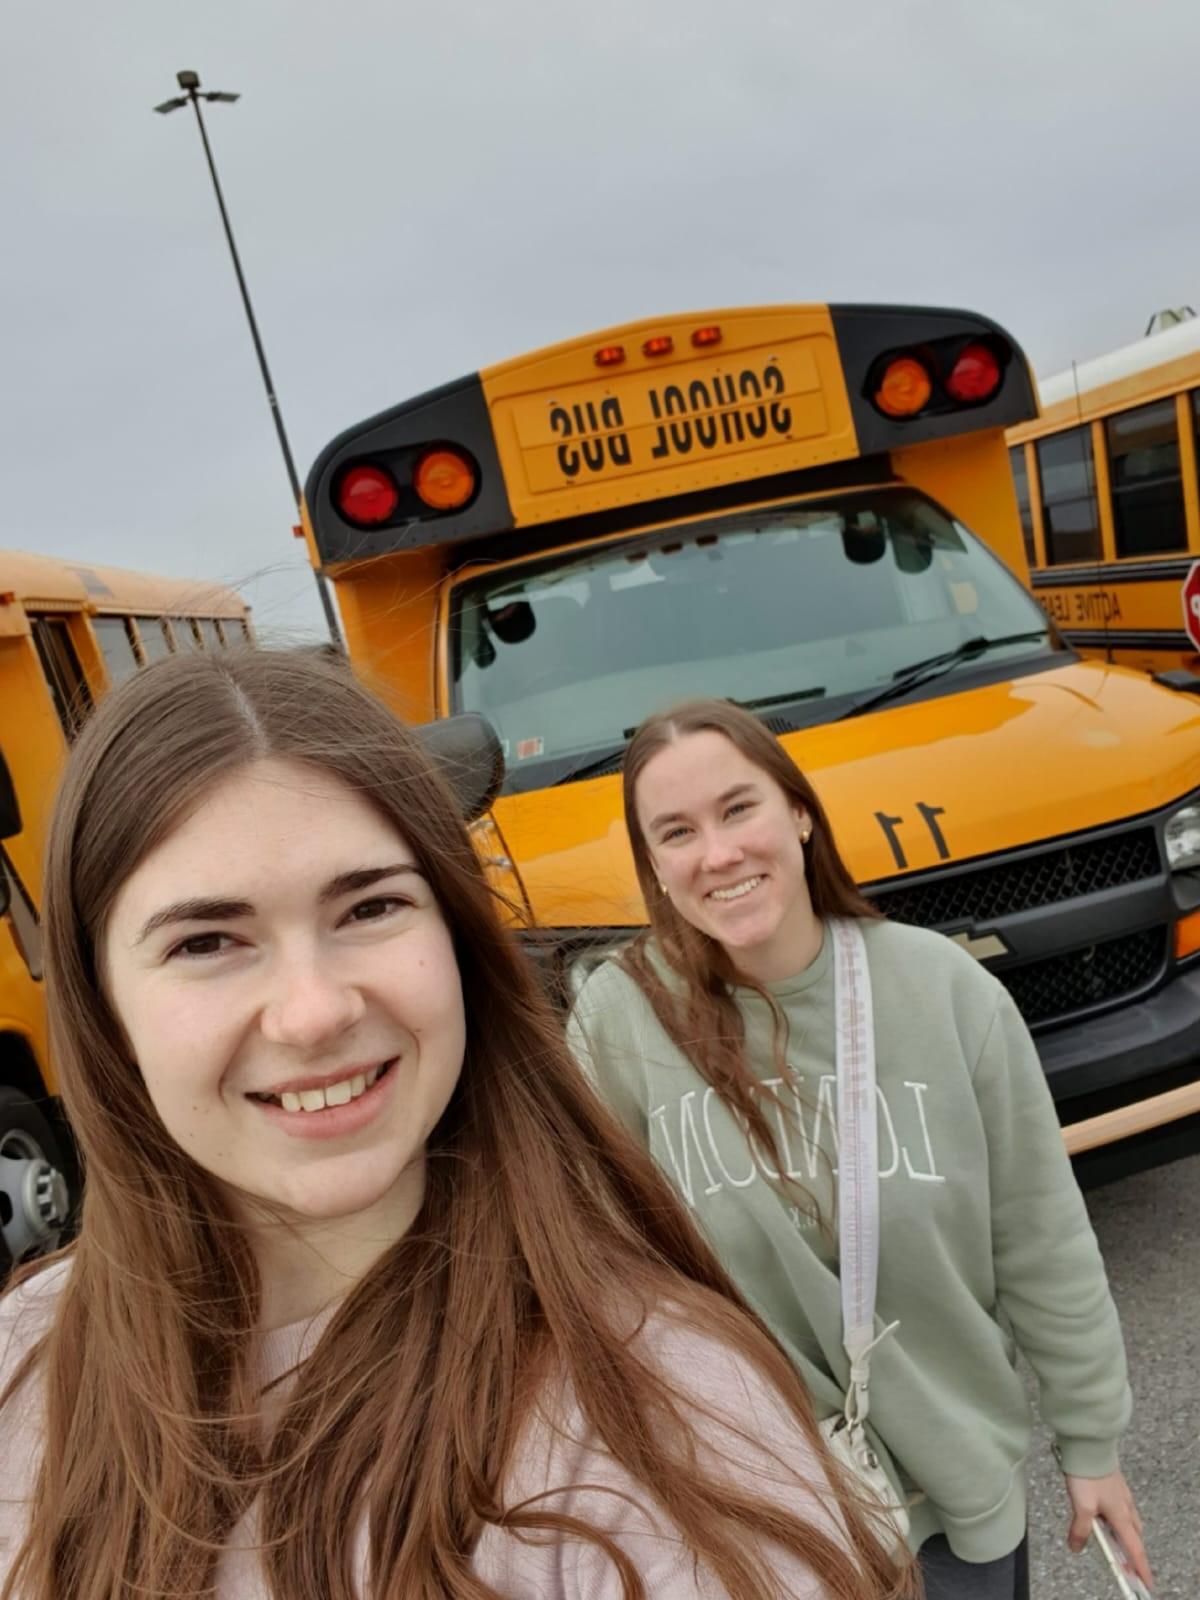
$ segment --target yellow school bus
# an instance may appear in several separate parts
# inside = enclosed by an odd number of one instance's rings
[[[476,834],[497,886],[524,914],[523,938],[566,999],[594,964],[645,921],[623,825],[619,769],[628,734],[647,713],[691,693],[727,696],[757,711],[818,785],[854,874],[888,915],[937,928],[963,943],[1009,987],[1035,1035],[1071,1148],[1089,1182],[1195,1148],[1200,1122],[1200,718],[1195,700],[1144,675],[1079,657],[1032,599],[1004,431],[1036,416],[1033,384],[1020,347],[996,324],[966,311],[812,304],[667,316],[606,330],[480,371],[352,427],[323,450],[307,480],[305,526],[311,557],[335,582],[351,656],[404,716],[417,720],[475,710],[495,724],[508,758],[506,785]]]
[[[207,584],[164,579],[26,554],[0,551],[0,1279],[10,1258],[44,1246],[54,1236],[72,1204],[78,1179],[57,1103],[57,1084],[48,1048],[39,929],[42,861],[50,803],[68,744],[95,701],[108,686],[167,653],[187,649],[220,649],[250,640],[249,610],[234,592]]]
[[[1040,383],[1042,416],[1014,427],[1008,436],[1033,592],[1068,642],[1086,654],[1151,671],[1200,669],[1200,655],[1185,629],[1185,580],[1200,556],[1200,493],[1198,489],[1196,436],[1200,418],[1200,319],[1190,318]]]

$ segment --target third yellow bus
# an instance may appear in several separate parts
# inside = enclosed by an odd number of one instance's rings
[[[1085,653],[1146,670],[1200,669],[1200,655],[1185,628],[1184,584],[1200,553],[1200,498],[1197,475],[1197,428],[1200,423],[1200,319],[1192,318],[1040,382],[1041,416],[1012,428],[1007,435],[1034,595],[1071,645]]]
[[[208,583],[169,579],[23,553],[0,551],[0,1282],[10,1259],[50,1245],[76,1197],[78,1176],[58,1099],[58,1085],[49,1049],[40,930],[41,874],[48,815],[67,748],[96,700],[110,686],[164,655],[187,650],[220,650],[250,641],[248,608],[234,592]]]

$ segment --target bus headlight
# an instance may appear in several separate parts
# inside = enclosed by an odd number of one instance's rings
[[[1164,840],[1169,869],[1174,872],[1200,867],[1200,804],[1192,804],[1181,808],[1170,817],[1164,829]]]

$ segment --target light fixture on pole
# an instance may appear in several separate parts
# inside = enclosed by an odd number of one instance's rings
[[[200,106],[200,100],[232,104],[240,98],[237,93],[201,90],[199,75],[195,71],[177,72],[177,82],[184,93],[155,106],[156,113],[167,114],[186,107],[189,103],[193,106],[215,194],[267,395],[269,405],[283,455],[291,489],[298,508],[302,505],[302,492],[241,265]],[[324,575],[318,570],[315,575],[319,594],[331,639],[340,649],[341,639],[336,617]]]

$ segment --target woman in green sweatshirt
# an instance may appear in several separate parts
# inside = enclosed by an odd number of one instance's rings
[[[882,920],[855,889],[814,789],[759,720],[724,701],[695,701],[642,723],[625,755],[625,814],[651,929],[620,958],[601,966],[583,987],[568,1027],[575,1052],[618,1117],[650,1150],[677,1187],[746,1297],[795,1361],[822,1416],[840,1411],[849,1373],[843,1348],[836,1217],[837,1154],[834,979],[828,917],[860,918],[873,999],[877,1084],[880,1239],[876,1326],[899,1324],[872,1354],[870,1428],[897,1487],[909,1500],[910,1544],[918,1550],[930,1600],[1020,1600],[1027,1592],[1025,1463],[1032,1417],[1013,1360],[1020,1349],[1038,1376],[1042,1415],[1053,1432],[1073,1512],[1067,1541],[1080,1550],[1097,1514],[1109,1521],[1149,1582],[1137,1511],[1116,1459],[1130,1407],[1122,1341],[1099,1250],[1069,1164],[1035,1047],[1006,989],[956,945],[938,934]]]

